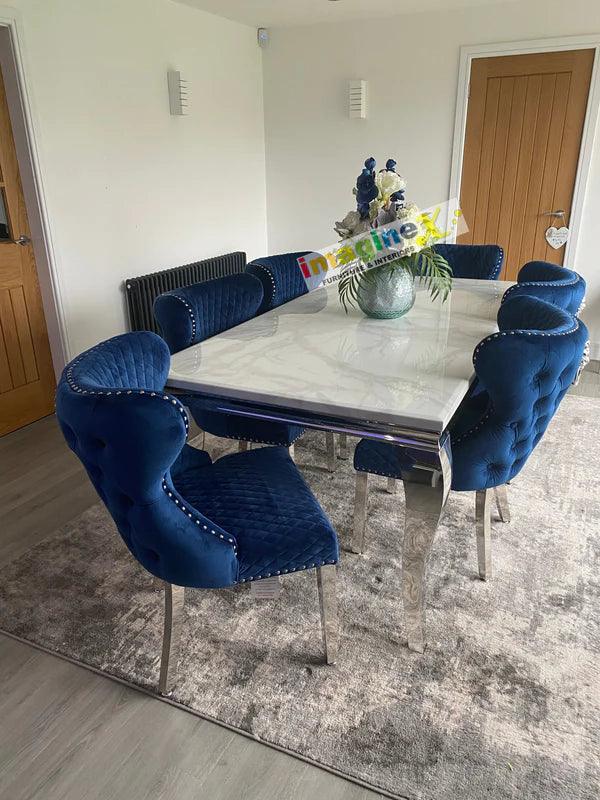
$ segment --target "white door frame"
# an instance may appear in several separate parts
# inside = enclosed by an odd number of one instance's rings
[[[32,100],[28,90],[28,70],[23,45],[23,28],[20,12],[15,8],[0,6],[0,26],[8,30],[12,52],[14,70],[13,77],[17,84],[16,88],[20,109],[11,108],[11,112],[18,111],[22,118],[25,142],[24,147],[29,163],[19,166],[23,184],[27,182],[26,172],[31,176],[30,185],[23,187],[28,202],[27,209],[31,227],[37,269],[54,367],[57,377],[71,356],[64,307],[64,293],[62,289],[56,253],[52,240],[51,228],[43,183],[41,161],[35,133],[36,125]]]
[[[595,55],[575,183],[569,225],[571,233],[565,249],[565,264],[574,264],[576,257],[583,207],[587,191],[590,165],[600,105],[600,34],[594,35],[557,37],[553,38],[478,45],[461,46],[450,183],[449,197],[459,198],[460,194],[471,64],[475,58],[586,49],[594,49]]]

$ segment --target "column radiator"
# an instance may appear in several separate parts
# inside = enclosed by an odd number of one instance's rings
[[[142,276],[126,279],[125,284],[130,330],[148,330],[160,333],[153,315],[153,304],[156,297],[165,292],[221,276],[243,272],[246,265],[246,252],[234,252]]]

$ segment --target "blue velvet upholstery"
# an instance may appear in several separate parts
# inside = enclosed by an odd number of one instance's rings
[[[518,296],[533,296],[556,305],[572,314],[577,315],[582,308],[586,289],[586,283],[582,276],[573,271],[549,262],[539,261],[530,261],[521,268],[518,277],[518,282],[507,290],[503,299],[512,298]]]
[[[492,280],[497,280],[502,268],[504,257],[504,250],[499,245],[465,245],[440,243],[435,245],[434,250],[445,258],[450,266],[455,278],[462,278]]]
[[[566,392],[578,373],[588,338],[586,326],[567,312],[541,300],[522,296],[509,299],[501,306],[498,316],[499,331],[483,340],[474,351],[474,364],[480,390],[466,397],[450,424],[453,469],[452,488],[461,491],[480,490],[502,485],[517,475],[542,436]],[[406,469],[406,454],[389,443],[361,439],[355,451],[354,466],[358,470],[399,478],[401,469]]]
[[[154,314],[171,352],[175,353],[255,317],[263,299],[263,292],[260,282],[246,274],[235,274],[218,278],[168,292],[158,296],[154,303]]]
[[[197,284],[163,294],[156,298],[154,305],[154,314],[172,354],[246,321],[256,315],[263,300],[263,290],[260,282],[250,274],[228,276]],[[289,447],[305,430],[300,426],[251,419],[216,411],[214,398],[190,395],[183,399],[201,429],[216,436],[279,446]]]
[[[294,252],[255,259],[246,266],[246,272],[256,277],[262,284],[264,295],[263,301],[259,309],[259,313],[263,313],[268,310],[279,306],[299,296],[308,293],[305,281],[297,262],[298,258],[307,255],[309,251]]]
[[[268,448],[226,456],[213,463],[208,454],[186,445],[188,425],[185,410],[180,401],[163,390],[171,359],[166,344],[152,332],[137,332],[119,336],[87,351],[66,367],[57,389],[57,414],[66,441],[84,465],[93,484],[111,514],[126,545],[137,560],[153,575],[175,585],[204,588],[231,586],[236,583],[338,562],[337,535],[284,448]]]

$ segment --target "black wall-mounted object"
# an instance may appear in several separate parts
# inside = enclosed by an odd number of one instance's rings
[[[126,279],[125,283],[130,331],[148,330],[160,333],[153,314],[153,304],[156,297],[162,293],[226,275],[244,272],[246,264],[246,252],[233,252],[227,254],[133,278]]]

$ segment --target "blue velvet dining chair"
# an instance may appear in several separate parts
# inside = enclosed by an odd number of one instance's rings
[[[222,277],[165,293],[156,298],[154,305],[154,314],[171,353],[175,353],[255,317],[263,301],[263,290],[260,282],[249,273]],[[304,433],[304,428],[298,425],[247,418],[214,410],[215,399],[196,395],[185,395],[184,402],[201,430],[220,437],[238,440],[240,449],[246,449],[249,442],[288,447],[292,455],[294,442]]]
[[[502,268],[504,257],[504,250],[499,245],[468,245],[439,243],[434,246],[434,250],[445,258],[452,270],[453,277],[458,278],[480,279],[485,280],[497,280]]]
[[[525,264],[519,272],[517,282],[505,292],[503,301],[519,296],[529,296],[536,297],[556,305],[577,317],[583,309],[585,303],[586,283],[582,276],[576,272],[553,263],[541,261],[532,261]]]
[[[83,353],[65,368],[57,390],[57,416],[66,441],[83,464],[95,488],[113,518],[119,532],[131,554],[149,572],[165,583],[165,622],[159,684],[160,693],[166,693],[175,674],[185,588],[223,588],[316,568],[327,663],[334,663],[337,645],[335,566],[339,557],[336,533],[284,447],[263,448],[247,452],[230,454],[212,462],[208,453],[186,445],[188,422],[183,404],[164,389],[171,359],[166,343],[150,331],[119,335]]]
[[[300,257],[307,255],[309,251],[301,251],[257,258],[247,264],[246,272],[259,280],[263,288],[263,300],[257,313],[262,313],[282,305],[308,292],[307,287],[297,262]]]
[[[479,575],[484,581],[491,576],[491,491],[499,492],[501,519],[508,520],[502,512],[505,507],[505,487],[522,469],[541,438],[564,396],[585,363],[588,334],[585,325],[563,309],[534,297],[518,296],[507,300],[499,309],[498,318],[499,331],[485,338],[475,349],[473,357],[475,372],[479,380],[478,392],[467,396],[457,411],[449,427],[452,457],[452,489],[458,491],[474,491],[476,495],[476,523]],[[355,447],[354,466],[357,471],[353,552],[363,552],[367,509],[369,474],[384,475],[390,480],[401,479],[403,471],[410,467],[405,450],[389,443],[364,439]]]
[[[300,251],[257,258],[247,264],[246,272],[255,277],[261,282],[263,289],[263,301],[257,313],[262,313],[282,305],[308,292],[304,278],[298,265],[298,259],[312,251]],[[327,467],[330,472],[335,471],[337,457],[344,459],[348,457],[347,452],[347,439],[345,434],[338,434],[339,450],[337,449],[335,436],[333,432],[326,432]]]

